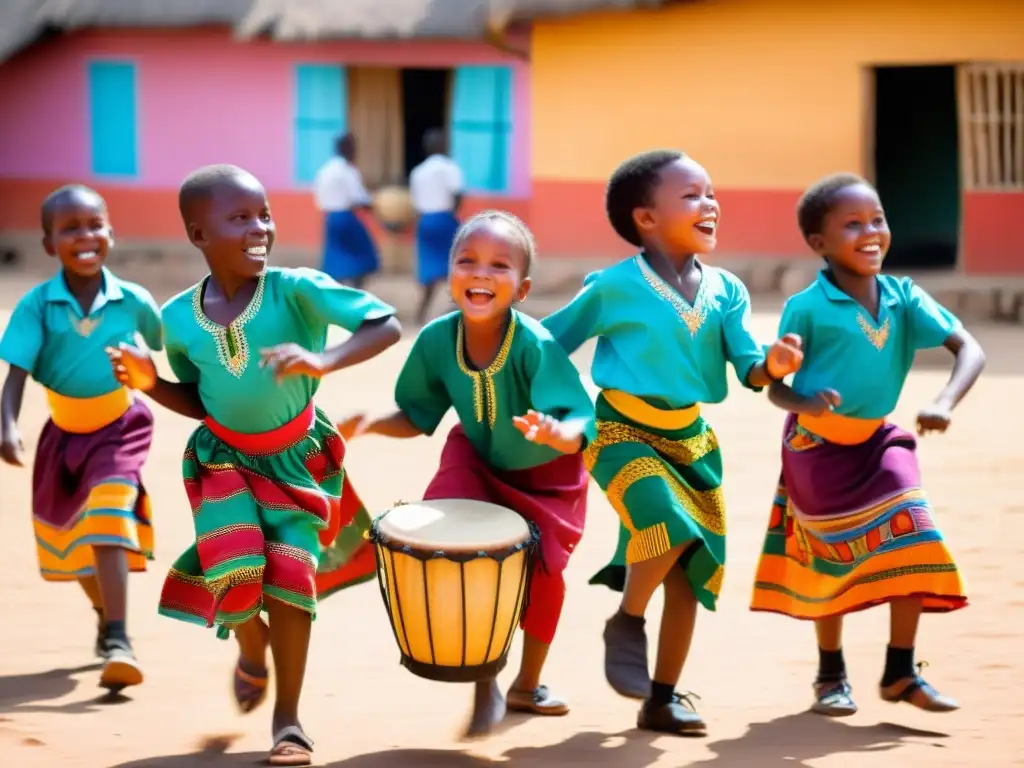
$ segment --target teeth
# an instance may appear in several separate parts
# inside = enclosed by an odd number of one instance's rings
[[[878,253],[880,250],[880,244],[869,244],[857,249],[862,252],[869,253]]]
[[[267,251],[266,246],[254,246],[247,249],[247,254],[254,256],[265,256]]]
[[[467,292],[471,295],[493,296],[493,292],[486,289],[472,288]]]
[[[701,221],[698,225],[699,227],[714,230],[717,226],[717,221],[714,219],[707,219]]]
[[[98,255],[96,251],[87,251],[85,252],[81,252],[77,254],[77,258],[83,260],[89,260],[94,258]]]

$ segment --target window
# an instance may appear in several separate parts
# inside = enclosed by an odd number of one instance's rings
[[[991,191],[1024,191],[1024,63],[1005,63],[987,64],[975,63],[959,67],[957,83],[960,118],[963,185],[966,190]]]
[[[347,104],[348,100],[346,71],[343,67],[331,65],[299,65],[296,69],[294,136],[294,170],[296,181],[300,183],[312,183],[317,171],[334,153],[334,141],[338,135],[345,132],[347,124]]]
[[[451,132],[452,156],[463,171],[467,191],[502,193],[508,192],[512,120],[512,70],[504,66],[465,66],[455,70],[452,106]]]
[[[134,64],[120,61],[94,61],[88,64],[88,92],[91,162],[92,172],[98,176],[135,177],[138,173],[136,69]]]

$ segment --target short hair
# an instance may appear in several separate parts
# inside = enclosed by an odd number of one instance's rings
[[[510,213],[498,210],[486,210],[476,214],[464,222],[456,231],[449,257],[453,259],[464,241],[479,228],[489,223],[498,222],[507,224],[515,233],[516,243],[523,251],[525,258],[524,277],[529,277],[537,258],[535,240],[531,231],[522,220]]]
[[[58,208],[74,195],[92,196],[101,206],[105,212],[107,207],[104,198],[92,188],[81,184],[68,184],[60,187],[49,194],[42,202],[40,212],[41,226],[45,235],[49,236],[51,234],[53,218]]]
[[[606,210],[609,221],[617,234],[632,245],[642,247],[642,239],[633,217],[633,212],[636,208],[650,205],[653,191],[660,182],[660,172],[671,163],[687,158],[683,152],[676,150],[653,150],[633,156],[621,163],[614,171],[609,181],[606,192]]]
[[[179,190],[178,198],[179,210],[184,222],[187,226],[194,213],[196,205],[208,201],[217,187],[228,183],[244,176],[253,176],[249,172],[237,166],[228,164],[216,164],[202,167],[189,174],[182,183]]]
[[[812,184],[802,195],[797,204],[797,217],[798,225],[806,242],[812,234],[820,234],[826,217],[834,205],[838,193],[852,186],[863,185],[873,189],[873,185],[859,175],[850,173],[840,173],[827,176]]]

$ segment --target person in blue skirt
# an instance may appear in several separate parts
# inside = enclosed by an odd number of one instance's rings
[[[370,198],[355,162],[356,152],[356,140],[352,133],[347,133],[337,138],[335,145],[336,154],[319,169],[314,180],[314,190],[317,206],[324,214],[324,250],[321,270],[342,284],[361,289],[367,277],[378,271],[379,263],[377,248],[369,233],[357,214],[358,210],[370,210]]]
[[[462,198],[464,180],[460,168],[448,154],[447,134],[439,127],[425,132],[423,142],[426,159],[412,170],[409,183],[411,200],[418,217],[416,232],[417,278],[423,290],[416,320],[421,325],[426,323],[428,310],[438,287],[447,281],[451,248],[459,225],[456,215]]]

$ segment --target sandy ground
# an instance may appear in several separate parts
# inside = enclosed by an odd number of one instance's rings
[[[567,718],[515,720],[508,732],[467,748],[455,740],[468,708],[469,687],[425,682],[403,669],[375,583],[358,587],[327,600],[316,623],[304,702],[304,719],[320,764],[336,768],[423,766],[478,768],[494,761],[513,766],[813,766],[921,764],[1003,766],[1024,763],[1024,705],[1019,647],[1024,625],[1024,579],[1019,568],[1024,538],[1024,508],[1018,483],[1024,463],[1024,414],[1012,404],[1024,385],[1021,330],[1010,328],[977,329],[989,353],[990,370],[958,413],[950,434],[925,440],[920,452],[926,483],[941,525],[968,579],[971,607],[958,613],[924,619],[918,657],[931,661],[927,679],[962,701],[962,711],[945,716],[882,703],[875,696],[887,635],[887,611],[877,609],[850,620],[846,648],[861,712],[841,723],[806,714],[816,659],[812,628],[791,620],[747,611],[751,580],[776,479],[780,412],[736,385],[727,404],[706,409],[724,447],[730,519],[729,566],[719,612],[703,615],[682,687],[699,692],[710,735],[702,741],[653,736],[635,731],[636,704],[616,697],[603,680],[601,630],[617,601],[613,592],[585,585],[588,577],[612,553],[616,516],[599,493],[593,492],[587,533],[569,568],[567,605],[545,680],[570,698],[574,708]],[[264,758],[270,735],[268,707],[244,718],[234,711],[227,686],[236,648],[206,631],[156,616],[155,606],[165,569],[191,538],[190,517],[177,467],[191,423],[157,408],[157,438],[145,477],[156,504],[158,558],[148,573],[132,579],[129,628],[148,680],[122,704],[101,704],[92,650],[93,613],[75,586],[47,585],[37,575],[29,515],[29,472],[0,466],[0,616],[4,616],[0,656],[0,767],[165,768],[200,765],[250,765]],[[381,512],[400,498],[414,498],[433,472],[441,438],[399,442],[370,438],[350,446],[348,470],[368,505]],[[408,341],[368,365],[330,378],[321,391],[320,403],[338,417],[355,409],[385,408]],[[910,425],[916,409],[937,393],[950,368],[947,355],[929,356],[912,376],[895,418]],[[34,385],[29,390],[21,427],[30,451],[45,417],[43,393]],[[758,315],[758,331],[771,335],[778,318]],[[507,683],[518,660],[519,642],[502,682]],[[582,370],[590,363],[587,349],[577,356]]]

